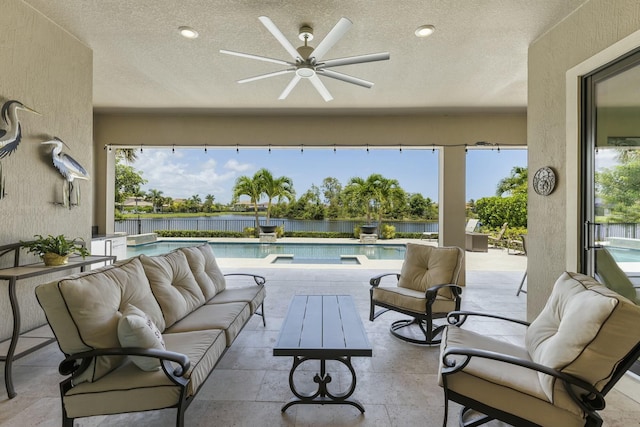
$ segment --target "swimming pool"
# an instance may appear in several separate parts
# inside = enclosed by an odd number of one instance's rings
[[[339,262],[344,257],[363,255],[372,260],[400,260],[404,259],[406,247],[400,244],[378,244],[374,245],[358,244],[292,243],[260,243],[232,242],[220,243],[214,242],[210,244],[217,258],[264,258],[270,255],[286,254],[293,255],[293,262],[301,262],[307,260],[312,263]],[[193,241],[161,241],[127,248],[127,256],[131,257],[143,254],[150,256],[166,253],[181,247],[202,245],[205,241]]]

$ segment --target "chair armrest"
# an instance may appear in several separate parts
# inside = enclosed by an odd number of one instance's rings
[[[379,285],[382,278],[388,276],[395,275],[398,281],[400,277],[400,273],[384,273],[379,275],[375,276],[370,279],[370,285],[374,287],[376,287]]]
[[[154,357],[161,360],[163,368],[167,374],[172,377],[181,377],[187,372],[190,366],[190,360],[185,354],[164,350],[132,347],[126,348],[114,348],[96,349],[84,352],[69,355],[59,364],[59,373],[62,375],[71,375],[76,376],[86,370],[94,358],[100,356],[139,356]],[[179,366],[169,372],[171,365],[166,366],[164,362],[176,362]]]
[[[462,292],[462,287],[454,284],[442,284],[436,285],[431,287],[427,289],[425,294],[427,299],[431,300],[436,298],[438,290],[444,288],[450,288],[456,299]]]
[[[490,318],[516,323],[520,324],[524,326],[528,326],[531,324],[529,322],[517,319],[510,318],[489,313],[476,312],[468,311],[452,311],[447,315],[447,320],[449,324],[457,326],[461,326],[465,322],[469,316],[474,316]]]
[[[233,276],[245,276],[252,277],[257,285],[264,285],[266,282],[266,278],[262,276],[249,273],[227,273],[229,274],[224,274],[224,277]]]
[[[579,378],[540,364],[527,360],[491,351],[471,348],[457,347],[452,347],[445,350],[442,355],[442,361],[443,365],[442,372],[445,376],[459,371],[463,369],[467,366],[473,357],[487,359],[506,363],[519,366],[549,375],[560,380],[567,391],[576,404],[580,406],[583,411],[588,412],[604,409],[605,405],[604,395],[592,385]],[[450,356],[461,356],[465,358],[458,365],[455,360],[447,358]],[[579,397],[572,386],[583,390],[587,393]]]

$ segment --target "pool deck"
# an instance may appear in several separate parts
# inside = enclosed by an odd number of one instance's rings
[[[516,271],[525,272],[527,265],[527,257],[522,254],[518,254],[503,248],[489,248],[488,252],[475,252],[465,251],[465,257],[466,271]],[[305,264],[295,264],[273,263],[274,255],[260,259],[252,258],[217,258],[218,262],[222,268],[247,267],[274,268],[304,268]],[[400,270],[403,260],[370,260],[365,257],[359,257],[360,264],[313,264],[313,269],[333,269],[337,268],[346,269],[383,269]],[[359,244],[359,240],[352,238],[298,238],[285,237],[277,239],[277,243],[308,243],[331,244]],[[190,239],[182,238],[163,238],[158,241],[175,241],[196,240],[217,243],[257,243],[257,238],[236,238],[232,239],[226,238]],[[374,244],[382,245],[405,244],[409,242],[437,246],[437,240],[406,239],[379,240]]]

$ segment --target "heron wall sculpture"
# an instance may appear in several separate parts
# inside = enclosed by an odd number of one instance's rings
[[[62,174],[66,181],[63,185],[63,205],[68,208],[80,205],[80,191],[79,187],[74,189],[73,180],[78,179],[88,180],[91,178],[85,168],[72,157],[65,153],[62,153],[62,146],[69,148],[60,138],[54,137],[53,139],[46,141],[40,143],[54,145],[52,152],[52,158],[54,167]],[[72,203],[72,198],[75,193],[75,203]]]
[[[39,115],[40,113],[24,105],[20,102],[16,100],[11,100],[4,103],[1,110],[1,115],[6,127],[5,129],[0,129],[0,160],[11,154],[17,149],[22,137],[21,126],[18,120],[17,114],[17,110],[24,110]]]

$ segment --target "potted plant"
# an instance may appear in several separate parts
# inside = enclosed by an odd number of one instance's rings
[[[62,265],[68,262],[69,255],[73,254],[77,254],[83,257],[90,255],[84,244],[84,240],[80,238],[68,239],[63,235],[54,236],[50,235],[44,237],[41,235],[34,235],[35,240],[26,242],[21,242],[28,252],[40,256],[44,263],[48,266]]]

